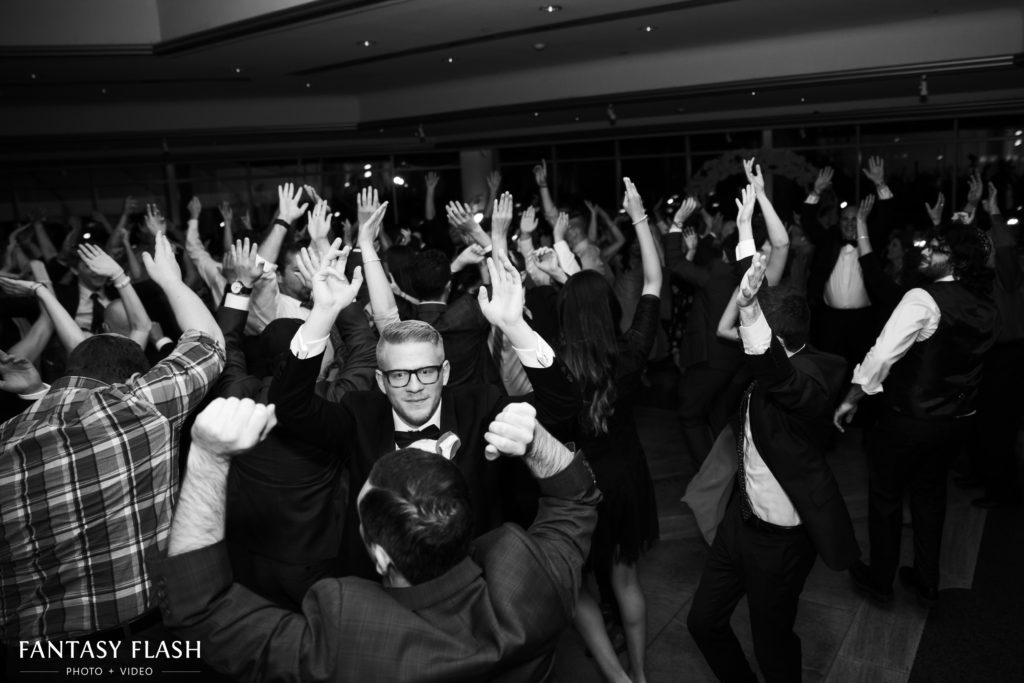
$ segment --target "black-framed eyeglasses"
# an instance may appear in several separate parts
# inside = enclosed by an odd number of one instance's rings
[[[402,388],[407,386],[411,380],[412,374],[416,376],[419,382],[425,385],[430,385],[436,383],[440,376],[442,365],[433,365],[411,370],[400,369],[381,371],[390,386],[394,388]]]
[[[948,254],[952,252],[947,245],[936,240],[931,240],[923,248],[934,253],[943,254]]]

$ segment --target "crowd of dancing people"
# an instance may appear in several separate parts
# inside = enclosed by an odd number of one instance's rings
[[[736,166],[746,183],[730,205],[714,208],[695,196],[655,202],[625,177],[622,198],[554,197],[544,162],[533,168],[534,194],[512,197],[492,174],[487,198],[437,205],[438,175],[427,174],[424,220],[395,226],[373,186],[359,190],[354,215],[345,215],[329,189],[284,182],[272,218],[256,226],[247,207],[187,202],[187,225],[173,226],[158,206],[127,199],[116,225],[100,213],[56,224],[36,217],[10,229],[0,276],[0,628],[9,673],[24,662],[27,642],[181,638],[201,643],[204,667],[234,680],[548,680],[560,634],[573,625],[606,680],[645,682],[646,603],[637,568],[660,535],[655,490],[635,415],[657,364],[670,357],[680,372],[678,456],[698,471],[683,495],[711,548],[686,623],[711,669],[723,681],[757,680],[729,622],[738,601],[747,596],[757,668],[767,681],[800,680],[802,648],[794,632],[799,594],[818,556],[877,604],[892,602],[897,577],[925,604],[937,600],[947,472],[958,455],[970,455],[963,481],[985,485],[982,508],[1020,502],[1014,448],[1024,401],[1024,289],[1016,228],[1001,215],[1008,197],[972,168],[963,209],[946,213],[941,200],[921,211],[926,227],[901,225],[882,157],[872,157],[863,171],[871,192],[841,208],[831,187],[834,169],[822,167],[792,216],[779,216],[755,158]],[[826,454],[850,423],[862,429],[870,474],[869,547],[861,548]],[[903,501],[910,496],[915,562],[899,567]]]

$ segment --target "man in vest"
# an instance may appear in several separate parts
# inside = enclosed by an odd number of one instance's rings
[[[857,562],[850,570],[855,587],[879,603],[891,603],[898,564],[902,525],[902,495],[909,491],[914,533],[914,566],[898,568],[900,579],[928,604],[938,596],[940,544],[946,505],[947,466],[958,451],[975,413],[984,355],[995,341],[999,317],[991,296],[993,272],[987,265],[989,248],[985,235],[973,226],[955,223],[939,229],[923,251],[919,271],[930,283],[906,293],[861,364],[854,371],[851,388],[833,417],[837,428],[850,421],[864,395],[882,393],[884,408],[879,421],[864,438],[869,462],[869,523],[871,566]]]

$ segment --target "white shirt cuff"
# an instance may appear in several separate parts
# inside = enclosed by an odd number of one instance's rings
[[[290,350],[293,355],[300,359],[307,359],[324,352],[330,337],[329,335],[319,339],[307,341],[302,338],[302,327],[296,333],[290,343]]]
[[[745,354],[750,355],[762,355],[770,348],[772,336],[772,331],[763,314],[759,311],[758,316],[752,324],[748,325],[742,324],[742,314],[739,329],[740,338],[743,344]]]
[[[668,230],[669,234],[680,233],[684,232],[682,228],[676,227],[674,225]]]
[[[162,350],[167,344],[173,344],[174,340],[167,336],[163,336],[157,340],[154,344],[154,348],[158,351]]]
[[[40,398],[46,394],[50,389],[50,385],[43,382],[43,388],[35,392],[31,392],[22,394],[19,394],[19,398],[28,401],[34,401]]]
[[[859,385],[866,395],[875,395],[883,392],[883,383],[873,383],[872,378],[862,371],[863,362],[855,367],[851,380],[851,384],[855,384]]]
[[[881,200],[885,200],[890,199],[894,196],[892,192],[887,185],[876,186],[878,197]]]
[[[230,292],[226,294],[223,302],[225,307],[243,311],[248,311],[250,307],[250,296],[243,296],[234,294]]]
[[[750,257],[757,253],[757,249],[753,239],[749,239],[738,242],[738,243],[735,249],[736,258],[737,262],[747,257]]]
[[[538,333],[534,332],[535,342],[535,348],[523,349],[514,346],[512,347],[524,367],[533,368],[548,368],[552,366],[554,359],[554,351]]]
[[[808,195],[804,202],[807,204],[818,204],[820,197],[814,193]]]
[[[560,264],[563,270],[570,276],[580,271],[580,267],[574,255],[566,242],[563,240],[554,244],[554,248]]]

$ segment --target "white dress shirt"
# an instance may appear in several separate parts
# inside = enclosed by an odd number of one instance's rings
[[[93,312],[93,307],[92,296],[94,292],[90,290],[79,281],[78,286],[79,297],[78,304],[74,318],[76,323],[81,330],[91,332]],[[94,293],[98,294],[98,302],[102,305],[104,309],[111,303],[110,299],[105,295],[103,289],[101,288]]]
[[[941,316],[939,308],[932,296],[922,289],[914,288],[907,292],[891,315],[878,338],[861,363],[854,369],[852,383],[860,385],[866,394],[877,394],[883,392],[883,384],[893,365],[906,355],[913,344],[927,340],[937,331]],[[936,281],[947,282],[955,279],[950,275]]]
[[[744,420],[744,448],[743,459],[746,489],[752,511],[760,520],[784,527],[794,527],[802,524],[801,519],[791,501],[762,458],[756,446],[752,432],[748,405]],[[748,326],[740,324],[739,331],[746,355],[761,355],[767,352],[771,343],[772,331],[763,315],[759,313],[758,317],[754,323]],[[787,350],[788,357],[794,355]]]

